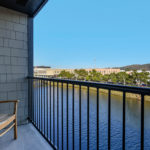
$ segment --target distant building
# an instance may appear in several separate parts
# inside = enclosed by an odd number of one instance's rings
[[[45,66],[35,66],[34,69],[34,76],[41,77],[46,77],[48,73],[47,72],[50,68],[51,70],[51,67]]]
[[[125,72],[130,75],[132,75],[132,74],[134,71],[133,70],[129,71],[121,70],[121,72]],[[144,70],[137,70],[137,73],[142,73],[143,71]],[[145,71],[146,72],[150,74],[150,71]]]
[[[134,71],[124,71],[128,74],[131,75],[133,72]]]
[[[34,76],[43,77],[57,77],[61,72],[62,71],[64,70],[70,72],[70,73],[74,73],[75,69],[57,69],[49,67],[43,66],[37,66],[35,67],[34,68]],[[107,74],[115,73],[119,73],[120,71],[120,69],[105,68],[101,69],[102,68],[98,68],[94,69],[95,70],[98,72],[99,72],[104,75]],[[88,72],[92,71],[93,69],[91,69],[84,69]]]
[[[106,68],[101,68],[103,69],[99,68],[95,68],[97,69],[94,69],[95,70],[98,72],[99,72],[103,75],[114,73],[119,73],[120,71],[120,69]],[[89,72],[92,71],[93,69],[84,69]]]

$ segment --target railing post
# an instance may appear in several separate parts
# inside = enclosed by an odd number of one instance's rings
[[[111,91],[109,88],[108,93],[108,150],[110,150],[111,144]]]
[[[122,149],[125,150],[125,126],[126,124],[125,125],[126,117],[126,100],[125,102],[126,98],[126,94],[127,93],[123,92],[123,125],[122,138]]]
[[[51,80],[50,82],[50,86],[49,84],[50,88],[50,89],[49,93],[50,91],[49,95],[50,105],[50,143],[51,141],[52,134],[51,127],[52,120],[51,113]]]
[[[72,143],[73,143],[72,145],[72,149],[74,150],[74,139],[75,139],[74,134],[74,127],[75,129],[74,122],[74,85],[73,83],[72,90],[72,135],[73,133],[72,138],[73,136],[72,141],[73,139]]]
[[[46,119],[45,114],[45,107],[46,109],[45,104],[46,101],[45,96],[46,98],[45,93],[46,95],[45,91],[45,87],[46,83],[45,85],[46,81],[43,81],[44,85],[43,84],[44,88],[43,86],[44,90],[43,89],[44,94],[43,92],[44,96],[43,100],[44,102],[44,137],[45,135],[45,117]]]
[[[47,101],[46,99],[47,103],[47,139],[48,137],[48,109],[49,111],[48,106],[48,80],[46,83],[46,97]]]
[[[87,88],[87,150],[89,150],[89,85]]]
[[[99,150],[99,88],[97,88],[97,105],[96,103],[97,107],[96,105],[97,113],[97,150]]]
[[[57,82],[57,149],[59,149],[59,82]]]
[[[39,103],[38,109],[38,113],[39,111],[38,116],[38,127],[40,130],[40,80],[38,80],[38,105]]]
[[[41,97],[42,93],[42,81],[40,79],[40,130],[42,133],[42,95]]]
[[[62,150],[63,150],[63,84],[62,82],[61,93],[61,103],[62,107],[61,105],[61,111],[62,115],[61,116],[62,130]]]
[[[81,85],[79,85],[79,150],[81,150]]]
[[[42,90],[43,92],[42,88],[43,84],[42,86],[43,82],[41,79],[41,131],[43,135],[43,93]]]
[[[144,94],[141,94],[141,150],[144,150]]]
[[[69,138],[69,134],[68,129],[69,131],[68,127],[69,129],[69,120],[68,122],[69,116],[69,112],[68,108],[69,110],[68,103],[68,84],[67,82],[66,95],[66,104],[67,114],[66,118],[67,116],[67,150],[68,150],[68,148],[69,142],[68,144]]]
[[[53,82],[53,141],[55,147],[55,82]]]

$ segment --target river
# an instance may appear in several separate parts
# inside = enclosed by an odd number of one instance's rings
[[[140,104],[140,100],[136,99],[131,99],[127,98],[126,101],[126,150],[140,150],[140,110],[141,106]],[[111,150],[118,150],[122,149],[122,96],[117,96],[111,95]],[[101,150],[106,150],[108,145],[107,146],[108,120],[108,94],[99,93],[99,146]],[[91,89],[90,90],[90,147],[91,150],[96,150],[96,91]],[[83,87],[81,94],[81,116],[82,120],[81,125],[82,138],[81,145],[83,150],[87,149],[87,89]],[[45,114],[49,113],[45,117],[46,119],[45,123],[48,119],[48,133],[50,139],[50,120],[51,122],[51,139],[53,142],[53,88],[51,88],[52,92],[51,97],[51,110],[50,107],[49,88],[45,87],[45,92],[48,92],[48,105],[45,106]],[[78,150],[79,148],[79,88],[75,88],[75,99],[74,97],[75,103],[75,149]],[[144,142],[145,146],[145,150],[150,150],[150,141],[149,143],[150,135],[150,101],[145,101],[145,138]],[[69,143],[69,150],[73,149],[72,148],[72,89],[70,86],[68,93],[69,97],[68,99],[69,105],[69,140],[68,145]],[[67,124],[66,117],[67,119],[66,106],[66,88],[64,85],[63,96],[63,111],[64,109],[63,116],[64,126],[63,130],[64,136],[63,135],[64,140],[63,145],[64,149],[66,149],[67,142],[66,138],[67,138],[66,134]],[[59,142],[60,150],[62,145],[61,126],[61,103],[62,105],[61,96],[61,88],[59,86]],[[55,118],[57,118],[57,89],[55,86],[55,106]],[[55,119],[55,143],[57,146],[57,119]],[[34,91],[34,96],[37,101],[39,97],[37,97],[39,90],[37,87]],[[43,87],[42,94],[44,100],[44,89]],[[37,115],[38,117],[39,112],[36,108]],[[47,128],[47,122],[44,127]],[[49,116],[51,111],[51,117]],[[39,104],[36,102],[37,106]],[[48,109],[48,113],[47,111],[46,107]],[[46,93],[45,98],[46,99]],[[43,123],[44,126],[44,120]]]

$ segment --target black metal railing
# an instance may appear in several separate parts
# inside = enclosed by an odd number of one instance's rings
[[[82,124],[81,111],[82,99],[81,95],[83,86],[87,87],[87,144],[87,149],[89,149],[90,129],[90,125],[89,127],[90,122],[89,118],[90,118],[90,87],[96,88],[96,108],[95,106],[96,112],[96,144],[97,149],[99,149],[99,89],[104,89],[108,90],[108,150],[112,149],[111,148],[111,90],[119,91],[123,93],[122,114],[122,149],[125,150],[126,126],[126,93],[132,93],[141,95],[141,121],[140,119],[141,125],[141,140],[140,138],[141,146],[141,150],[145,149],[144,148],[144,98],[146,95],[150,95],[150,88],[146,88],[126,86],[117,85],[105,84],[94,82],[77,81],[58,79],[43,78],[33,77],[28,77],[29,81],[29,118],[35,126],[43,136],[50,144],[54,149],[64,149],[64,132],[66,132],[66,140],[67,145],[66,145],[65,149],[69,149],[68,143],[70,139],[69,138],[69,129],[68,131],[69,125],[69,113],[68,111],[70,106],[68,101],[69,95],[68,89],[71,85],[72,93],[72,117],[71,121],[72,127],[72,146],[71,150],[75,148],[75,129],[74,125],[75,119],[75,86],[79,85],[79,114],[78,118],[79,122],[79,149],[81,150],[81,144],[82,136],[81,130]],[[66,92],[66,110],[64,110],[64,102],[63,104],[64,96],[63,97],[64,90],[64,83],[66,88],[65,90]],[[66,131],[64,131],[64,111],[66,111]],[[60,135],[60,124],[62,129]],[[59,101],[61,98],[61,104]],[[53,95],[53,99],[52,96],[50,96]]]

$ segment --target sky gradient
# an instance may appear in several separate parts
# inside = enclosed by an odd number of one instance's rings
[[[54,68],[92,68],[117,67],[132,64],[139,64],[150,63],[150,11],[149,7],[150,5],[150,0],[127,0],[123,1],[119,0],[73,0],[49,0],[49,1],[39,14],[35,17],[34,22],[34,65],[46,65],[50,66]]]

